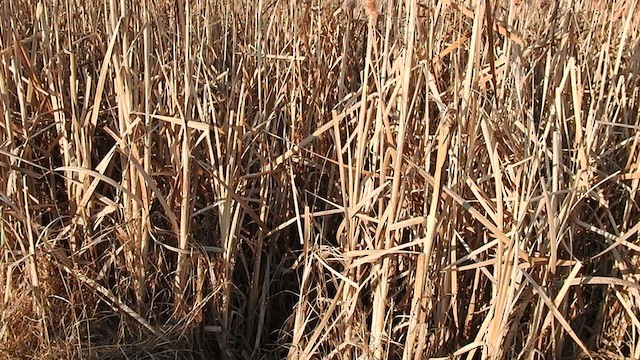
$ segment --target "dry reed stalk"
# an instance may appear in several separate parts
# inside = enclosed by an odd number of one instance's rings
[[[638,6],[636,1],[549,3],[539,0],[527,2],[386,1],[177,1],[37,2],[6,0],[0,4],[0,237],[0,353],[3,358],[99,358],[124,357],[344,359],[503,358],[640,358],[639,212],[636,206],[640,176]]]

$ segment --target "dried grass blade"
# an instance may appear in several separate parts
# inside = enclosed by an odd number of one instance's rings
[[[98,292],[110,302],[139,323],[159,339],[167,344],[169,341],[163,333],[152,325],[136,312],[112,294],[113,293],[92,279],[77,271],[75,271],[66,265],[63,264],[63,260],[57,258],[61,255],[54,251],[52,258],[54,264],[59,268],[68,274],[76,278],[84,284]]]
[[[538,294],[555,317],[580,348],[584,351],[585,355],[591,356],[589,351],[581,340],[573,330],[569,324],[557,308],[554,303],[546,294],[545,290],[526,272],[521,272],[533,287]]]

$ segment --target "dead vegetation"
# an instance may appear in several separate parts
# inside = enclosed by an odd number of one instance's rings
[[[0,353],[2,358],[153,359],[195,358],[388,359],[453,358],[534,359],[594,357],[620,359],[640,357],[640,258],[638,188],[640,181],[639,107],[640,36],[637,0],[511,1],[392,0],[387,2],[182,0],[60,1],[4,0],[0,6],[0,295]]]

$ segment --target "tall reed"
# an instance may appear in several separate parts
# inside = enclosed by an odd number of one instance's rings
[[[62,358],[393,359],[452,358],[525,359],[595,357],[621,359],[640,357],[640,284],[638,187],[640,183],[639,110],[640,32],[637,0],[515,1],[390,0],[386,1],[148,1],[46,1],[6,0],[0,4],[0,257],[0,352],[3,358]]]

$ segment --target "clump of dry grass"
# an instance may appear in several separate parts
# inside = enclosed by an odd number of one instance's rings
[[[7,358],[337,358],[341,359],[500,358],[640,358],[640,284],[638,187],[640,183],[639,128],[640,21],[637,1],[512,2],[397,1],[344,4],[340,1],[164,1],[47,2],[7,0],[0,5],[0,252],[0,353]]]

